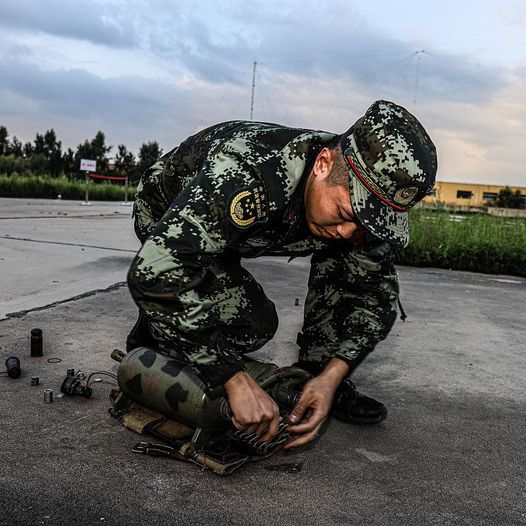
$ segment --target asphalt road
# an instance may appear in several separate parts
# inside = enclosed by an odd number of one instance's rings
[[[180,462],[135,455],[129,450],[140,438],[108,416],[110,380],[95,385],[92,399],[56,399],[51,405],[43,402],[43,388],[52,388],[57,395],[68,366],[88,372],[117,369],[109,354],[116,347],[123,347],[125,337],[135,318],[135,308],[123,283],[127,267],[137,246],[132,233],[129,209],[106,203],[87,208],[75,203],[0,199],[0,368],[8,356],[19,356],[24,374],[16,381],[0,374],[0,525],[126,524],[289,525],[321,524],[396,525],[526,525],[526,414],[526,317],[524,313],[526,279],[430,269],[399,268],[403,303],[409,319],[397,322],[389,337],[358,370],[354,380],[360,390],[383,401],[390,411],[387,420],[376,426],[350,426],[331,420],[313,445],[245,466],[225,479]],[[309,265],[306,258],[289,263],[277,258],[263,258],[247,265],[277,305],[281,322],[276,338],[257,354],[282,366],[296,360],[295,336],[300,326]],[[29,332],[36,326],[44,331],[44,358],[29,358]],[[30,386],[31,375],[40,375],[41,385]]]

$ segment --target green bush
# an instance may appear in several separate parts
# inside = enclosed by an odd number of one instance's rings
[[[497,217],[481,214],[457,215],[442,211],[420,208],[410,211],[410,242],[407,248],[400,251],[397,257],[397,263],[415,266],[433,267],[489,273],[507,274],[526,277],[526,219]]]
[[[42,176],[21,176],[14,172],[9,176],[5,175],[0,175],[0,197],[39,198],[55,199],[59,194],[63,199],[72,200],[84,200],[85,196],[85,185],[84,181],[72,180],[64,176],[54,178]],[[90,181],[89,196],[90,201],[122,201],[124,198],[124,185],[107,182]],[[135,187],[129,187],[128,192],[128,199],[133,200],[135,193]]]
[[[456,215],[443,210],[434,210],[426,208],[417,208],[410,211],[410,242],[408,247],[398,253],[396,263],[420,267],[434,267],[488,273],[506,274],[526,277],[526,219],[497,217],[482,214]],[[48,198],[53,200],[60,194],[63,199],[84,200],[85,194],[85,183],[74,176],[53,178],[41,176],[22,176],[15,171],[9,176],[0,174],[0,197]],[[124,189],[122,184],[113,184],[108,182],[90,181],[89,200],[120,201],[124,199]],[[135,187],[129,187],[129,199],[133,200],[135,193]]]

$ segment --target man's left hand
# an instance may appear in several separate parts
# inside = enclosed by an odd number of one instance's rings
[[[288,427],[288,431],[299,436],[288,441],[284,447],[285,449],[301,446],[313,440],[318,434],[319,430],[329,414],[335,393],[340,383],[348,373],[349,367],[345,362],[334,357],[320,375],[307,382],[303,390],[301,397],[289,416],[289,420],[292,424],[299,423]]]

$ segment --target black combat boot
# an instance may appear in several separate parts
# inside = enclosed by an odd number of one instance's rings
[[[137,321],[127,337],[126,344],[126,353],[138,347],[148,347],[156,349],[158,344],[151,334],[148,321],[144,314],[140,312]]]
[[[344,422],[355,424],[374,424],[379,422],[386,418],[387,410],[383,404],[371,398],[357,392],[356,388],[349,378],[345,378],[340,384],[335,394],[330,415]],[[301,368],[316,376],[321,373],[323,368],[320,362],[306,361],[300,361],[293,364],[293,365]],[[356,362],[355,367],[360,362]]]
[[[357,392],[356,388],[352,382],[348,378],[342,381],[336,392],[331,409],[331,416],[347,423],[358,424],[373,424],[378,423],[387,417],[387,409],[383,404],[371,398]]]

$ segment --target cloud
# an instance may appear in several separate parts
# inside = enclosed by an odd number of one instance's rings
[[[511,72],[503,66],[484,65],[462,55],[438,51],[429,39],[411,40],[411,35],[393,36],[381,32],[345,0],[302,2],[298,0],[237,1],[223,2],[184,0],[117,0],[95,1],[47,0],[39,10],[27,0],[4,0],[0,26],[8,28],[0,38],[0,116],[24,141],[53,125],[65,144],[74,146],[102,128],[111,144],[124,143],[133,150],[146,140],[159,140],[166,150],[197,130],[218,121],[249,117],[252,61],[257,59],[255,118],[297,126],[342,132],[347,129],[374,99],[384,98],[396,101],[417,114],[439,146],[441,177],[452,180],[495,178],[496,173],[523,182],[520,136],[525,137],[526,104],[522,104],[526,70]]]
[[[0,60],[0,112],[3,125],[16,125],[16,132],[24,141],[32,139],[35,132],[54,127],[65,145],[73,147],[100,129],[105,132],[113,144],[123,143],[136,150],[144,141],[159,140],[165,148],[172,147],[199,128],[211,124],[213,119],[224,120],[237,117],[231,109],[235,99],[240,100],[240,92],[230,86],[229,97],[224,99],[224,85],[214,85],[203,82],[173,82],[149,79],[139,75],[110,78],[103,78],[80,69],[46,71],[34,64]],[[237,118],[247,117],[238,113]]]
[[[0,26],[11,30],[16,29],[24,31],[36,31],[63,37],[83,40],[115,47],[131,47],[135,45],[136,35],[131,26],[118,16],[118,4],[109,4],[107,8],[101,3],[85,0],[47,0],[35,3],[31,0],[3,0],[1,8]],[[111,15],[113,10],[116,15]]]
[[[44,9],[36,9],[30,0],[4,0],[0,23],[12,30],[38,31],[57,36],[83,40],[110,47],[128,47],[147,51],[176,76],[185,75],[210,83],[231,83],[239,86],[246,82],[254,58],[271,73],[285,73],[304,78],[307,83],[311,78],[345,80],[363,90],[377,89],[388,85],[396,98],[409,93],[421,100],[443,99],[463,101],[488,99],[503,80],[503,70],[473,64],[464,57],[435,52],[431,42],[413,42],[387,36],[374,28],[345,0],[309,2],[309,9],[301,0],[268,0],[264,2],[222,2],[183,0],[176,2],[164,0],[135,1],[127,0],[98,2],[83,0],[46,0]],[[417,53],[424,45],[426,53]]]

